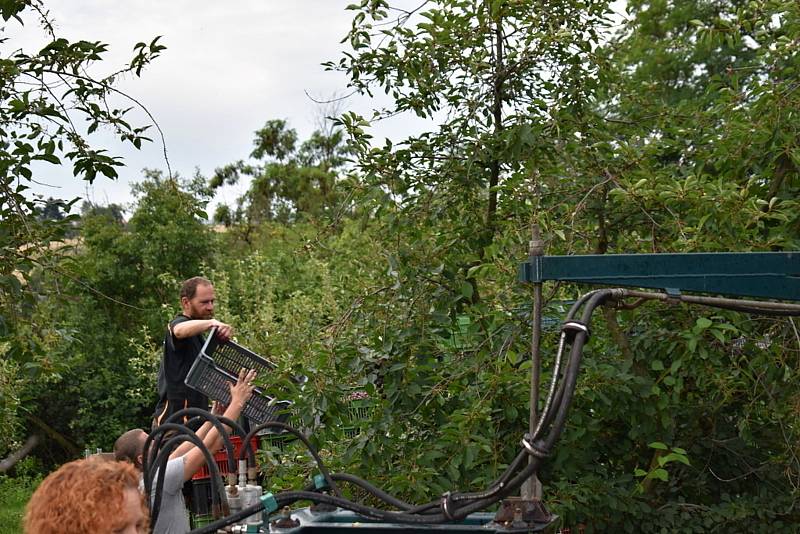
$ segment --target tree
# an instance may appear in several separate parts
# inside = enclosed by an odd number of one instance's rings
[[[44,271],[62,281],[70,276],[60,260],[66,248],[49,244],[61,241],[76,219],[72,214],[57,220],[33,216],[48,203],[28,194],[28,186],[42,164],[61,165],[70,161],[74,175],[91,182],[99,175],[114,179],[122,160],[89,143],[91,135],[98,127],[110,128],[123,141],[138,147],[147,139],[144,135],[147,128],[131,125],[126,120],[127,108],[114,106],[115,96],[126,97],[114,85],[121,75],[132,74],[136,76],[165,48],[155,39],[149,44],[139,43],[129,64],[105,76],[94,78],[90,73],[109,47],[101,42],[79,41],[71,42],[56,35],[43,2],[36,0],[16,0],[0,3],[0,14],[5,22],[22,23],[27,19],[38,19],[47,44],[35,54],[15,49],[0,60],[0,218],[0,349],[5,360],[2,383],[8,386],[19,383],[22,376],[29,380],[38,380],[55,371],[48,354],[66,334],[57,324],[38,323],[35,319],[40,299],[58,296],[59,285],[42,284]],[[4,421],[9,429],[0,439],[0,452],[6,450],[17,436],[21,403],[18,389],[3,389],[3,404],[10,402],[19,408],[2,411],[16,415]],[[2,37],[0,44],[7,47],[14,44]],[[83,121],[88,125],[85,131],[78,127]]]
[[[208,275],[213,266],[214,239],[204,220],[204,179],[185,181],[176,176],[170,179],[158,171],[147,170],[143,179],[132,187],[136,200],[128,223],[119,220],[115,209],[89,208],[81,218],[79,245],[70,260],[70,269],[76,279],[62,283],[62,291],[69,296],[57,305],[49,298],[39,307],[36,322],[57,325],[65,332],[46,357],[55,368],[46,379],[49,388],[42,388],[43,379],[25,384],[26,399],[25,410],[34,418],[50,421],[48,426],[79,449],[88,446],[109,449],[116,437],[129,428],[148,425],[156,399],[155,380],[164,326],[177,307],[180,282],[192,276]],[[44,456],[57,461],[65,456],[60,450],[49,450]],[[58,279],[53,273],[44,273],[43,285],[54,283]]]
[[[344,146],[342,132],[334,127],[325,132],[318,130],[297,149],[297,135],[294,129],[288,129],[285,120],[270,120],[257,132],[251,157],[259,162],[255,164],[246,164],[242,161],[217,169],[209,184],[213,190],[224,184],[235,184],[243,174],[252,178],[249,190],[239,201],[239,208],[233,214],[228,208],[228,216],[240,215],[231,219],[249,226],[265,221],[276,220],[285,222],[331,215],[338,203],[338,195],[336,189],[338,174],[347,159],[347,152]]]
[[[509,190],[519,181],[518,175],[526,154],[561,112],[579,112],[595,85],[600,72],[598,58],[593,51],[602,34],[607,7],[603,2],[592,2],[583,9],[569,2],[435,2],[409,12],[395,7],[391,13],[400,13],[396,20],[390,19],[389,2],[379,1],[349,6],[357,12],[348,40],[355,52],[328,66],[348,73],[353,88],[367,94],[378,88],[390,94],[396,102],[385,114],[411,112],[424,118],[444,115],[448,117],[437,130],[408,140],[394,152],[392,145],[374,152],[369,161],[377,177],[393,176],[387,187],[398,196],[415,190],[421,199],[456,182],[463,192],[460,204],[476,202],[483,206],[476,214],[482,216],[482,245],[490,245],[497,216],[498,197],[510,179]],[[355,115],[345,121],[353,130]]]
[[[424,117],[444,117],[436,130],[376,149],[371,143],[368,120],[351,113],[340,118],[358,152],[358,168],[364,173],[357,202],[381,241],[386,271],[336,330],[336,365],[361,374],[359,381],[381,398],[382,412],[366,438],[353,445],[370,475],[393,470],[409,481],[386,476],[383,483],[413,493],[427,487],[431,494],[495,476],[499,465],[507,463],[526,424],[524,395],[529,295],[514,284],[515,263],[526,254],[531,219],[545,229],[549,254],[726,250],[797,249],[796,132],[796,89],[798,6],[789,2],[631,2],[631,17],[616,35],[604,31],[604,4],[579,2],[426,2],[413,12],[392,8],[380,0],[351,5],[356,13],[348,39],[354,51],[329,67],[346,71],[354,88],[367,94],[380,88],[395,99],[387,114],[409,111]],[[747,517],[765,531],[796,523],[797,453],[789,431],[798,425],[783,355],[795,354],[793,323],[688,309],[607,312],[593,323],[592,349],[586,357],[568,428],[543,474],[551,501],[569,524],[588,523],[594,531],[678,529],[687,519],[710,528],[730,529]],[[456,351],[441,344],[466,315],[470,351]],[[562,286],[552,291],[555,299],[573,300],[580,288]],[[447,473],[440,473],[441,458],[449,458]],[[545,353],[557,340],[545,338]]]
[[[81,214],[82,218],[87,218],[93,216],[108,216],[113,221],[120,224],[124,223],[125,219],[124,214],[125,210],[121,205],[114,203],[109,204],[104,206],[92,203],[88,201],[84,201],[81,206]]]

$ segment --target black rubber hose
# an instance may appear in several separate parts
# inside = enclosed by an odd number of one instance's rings
[[[225,489],[225,485],[212,451],[209,451],[204,445],[201,451],[205,450],[209,454],[204,453],[210,474],[209,479],[216,488],[216,492],[212,491],[212,510],[220,509],[224,515],[229,512],[229,506]],[[159,459],[163,454],[166,457],[161,468],[165,470],[169,457],[182,442],[188,439],[184,436],[178,435],[170,439],[159,453]],[[161,499],[161,495],[164,477],[162,476],[159,480],[160,484],[157,484],[156,491],[156,495]],[[161,465],[157,458],[156,465]],[[211,456],[211,461],[208,460],[209,456]]]
[[[227,500],[217,466],[213,460],[213,456],[207,449],[200,438],[189,429],[180,425],[176,425],[178,429],[172,428],[168,428],[165,430],[177,430],[179,435],[172,437],[159,452],[154,465],[159,467],[159,469],[148,469],[144,474],[144,482],[146,487],[146,491],[149,495],[152,488],[152,481],[157,473],[162,473],[157,484],[154,502],[157,501],[160,509],[161,494],[162,492],[166,464],[169,460],[169,457],[177,446],[184,441],[192,441],[194,446],[198,446],[205,457],[211,471],[213,479],[217,481],[217,486],[218,492],[227,507]],[[212,498],[216,506],[217,500],[212,492]]]
[[[152,431],[145,440],[142,453],[143,457],[142,464],[142,469],[144,477],[145,492],[149,494],[151,489],[149,482],[150,477],[148,476],[152,470],[153,458],[151,452],[157,455],[161,448],[161,443],[164,433],[170,430],[189,436],[193,436],[193,442],[196,446],[198,443],[202,445],[202,441],[193,431],[182,425],[170,423],[161,425]]]
[[[314,459],[321,473],[331,489],[337,497],[342,497],[341,492],[331,477],[329,472],[322,461],[315,447],[310,442],[303,433],[284,423],[273,421],[259,424],[250,430],[246,438],[249,441],[253,435],[260,430],[267,428],[278,428],[293,434],[302,441]]]
[[[405,502],[378,488],[367,481],[351,474],[345,473],[335,473],[330,475],[333,480],[349,482],[359,486],[373,496],[407,513],[413,514],[426,512],[441,505],[441,500],[432,501],[424,504],[414,505]],[[527,457],[527,453],[523,450],[515,458],[503,474],[491,484],[489,488],[483,492],[467,493],[454,493],[449,498],[454,501],[459,501],[483,498],[489,497],[503,488],[506,482],[522,464]],[[315,486],[311,485],[305,488],[306,491],[313,491]]]
[[[181,434],[190,435],[200,439],[199,443],[204,451],[206,448],[201,439],[190,429],[184,425],[173,423],[164,423],[152,431],[145,443],[143,453],[143,472],[149,472],[152,470],[151,451],[158,453],[162,447],[162,441],[166,433],[171,430]],[[167,424],[171,425],[163,430],[160,428]],[[216,462],[212,460],[213,467],[216,467]],[[196,446],[198,442],[193,441]],[[145,489],[149,492],[149,487]]]
[[[507,482],[522,465],[529,455],[524,450],[519,452],[513,461],[500,477],[493,482],[488,489],[481,492],[460,492],[452,494],[449,498],[453,501],[459,501],[477,499],[483,499],[491,497],[498,493],[505,486]]]
[[[564,390],[557,409],[556,414],[551,426],[551,430],[544,441],[546,450],[550,450],[562,431],[565,424],[567,414],[574,394],[581,362],[583,347],[587,340],[587,332],[578,331],[573,341],[568,365],[565,371],[564,382]],[[613,294],[611,289],[595,291],[588,301],[581,316],[581,322],[588,327],[591,321],[592,312]]]
[[[234,432],[237,435],[244,441],[246,434],[243,427],[237,422],[220,414],[218,418],[221,423],[231,428]],[[252,466],[256,466],[255,457],[255,452],[250,442],[243,443],[244,447],[240,450],[239,454],[234,456],[236,460],[241,459],[242,455],[246,453],[248,457],[248,465]],[[189,424],[198,419],[203,419],[200,417],[195,417],[188,422]]]
[[[260,503],[243,509],[238,512],[203,526],[189,532],[189,534],[215,534],[217,531],[235,523],[243,520],[250,516],[263,510],[263,505]]]
[[[229,467],[229,472],[234,473],[237,471],[235,459],[235,449],[224,426],[218,417],[205,410],[198,408],[184,408],[174,413],[167,418],[165,423],[177,423],[178,419],[184,416],[194,416],[209,422],[216,428],[222,439],[227,452],[227,456]]]
[[[588,292],[577,299],[573,304],[567,314],[564,322],[573,320],[575,316],[583,305],[593,297],[596,293],[603,291],[609,291],[606,289],[597,289]]]
[[[217,467],[211,454],[204,445],[201,439],[192,431],[184,426],[170,423],[166,423],[159,426],[146,440],[143,454],[147,455],[149,447],[153,434],[161,434],[172,429],[180,434],[172,437],[158,453],[154,463],[157,469],[153,470],[150,462],[147,463],[147,468],[143,470],[143,479],[145,487],[145,492],[151,505],[151,519],[154,525],[159,514],[166,469],[166,465],[173,450],[182,442],[188,440],[198,447],[205,456],[214,477],[221,483]],[[158,473],[159,475],[154,495],[152,485],[153,480]],[[220,491],[226,507],[227,503],[223,486]],[[213,503],[218,506],[218,501],[212,492]]]
[[[307,500],[332,504],[355,512],[364,516],[389,521],[420,524],[432,524],[461,519],[498,501],[520,487],[539,467],[542,459],[538,456],[534,456],[531,462],[505,485],[497,487],[488,498],[469,498],[466,493],[462,495],[471,502],[460,507],[456,506],[451,496],[443,497],[442,506],[446,503],[453,504],[453,510],[433,515],[421,515],[405,512],[388,512],[348,501],[339,497],[310,492],[282,492],[275,497],[279,507],[300,500]],[[568,363],[565,370],[560,394],[554,404],[555,413],[546,438],[535,442],[534,446],[545,456],[562,432],[566,421],[566,416],[574,394],[583,348],[587,338],[587,332],[578,331],[573,340]],[[586,304],[582,317],[582,323],[588,325],[593,310],[611,296],[611,290],[597,290],[582,297],[570,311],[569,317],[573,316],[582,305]],[[225,519],[212,524],[194,532],[199,534],[212,532],[260,510],[260,504]],[[281,428],[296,434],[306,444],[310,451],[314,450],[302,434],[287,425],[275,422],[258,425],[262,428],[274,427]],[[431,508],[435,503],[430,503],[421,507]],[[325,480],[332,486],[329,474]],[[506,474],[500,479],[507,478]]]
[[[539,423],[531,439],[537,439],[542,430],[548,427],[552,420],[554,413],[552,407],[558,405],[563,395],[563,383],[561,379],[562,370],[560,368],[561,358],[568,342],[565,332],[561,332],[556,358],[556,364],[553,371],[550,388]],[[567,323],[573,321],[575,316],[581,307],[595,294],[600,290],[595,290],[581,296],[571,307],[562,323]]]
[[[576,334],[571,347],[569,362],[565,371],[563,393],[557,404],[557,411],[551,427],[546,439],[535,442],[534,446],[546,454],[551,450],[553,445],[561,434],[565,425],[566,417],[575,390],[583,347],[587,338],[586,332],[579,331]],[[451,517],[455,519],[462,519],[471,513],[485,508],[519,488],[524,481],[537,470],[541,460],[535,456],[532,462],[503,488],[490,498],[477,500],[450,512]],[[612,295],[612,290],[598,290],[590,293],[587,299],[582,298],[579,302],[585,301],[586,305],[582,313],[581,322],[588,327],[593,311]],[[578,308],[576,303],[570,313]]]
[[[333,480],[351,483],[363,489],[373,496],[401,510],[409,510],[415,506],[400,500],[377,487],[365,480],[357,476],[346,473],[335,473],[330,476]]]
[[[188,439],[186,435],[179,435],[171,438],[160,452],[155,464],[158,468],[153,475],[163,473],[156,482],[154,505],[151,515],[154,525],[160,513],[160,508],[163,495],[163,485],[165,482],[167,464],[174,449],[180,446],[182,442]],[[216,487],[216,491],[212,491],[212,510],[220,509],[224,515],[229,512],[224,486],[214,464],[214,473],[211,479]]]
[[[512,493],[518,490],[525,481],[529,479],[531,475],[538,471],[541,460],[535,456],[532,461],[506,485],[499,490],[496,494],[489,498],[472,501],[449,512],[448,521],[465,519],[471,513],[482,510],[493,504],[497,503]]]
[[[450,495],[450,501],[460,501],[490,498],[500,492],[507,484],[507,482],[524,463],[528,456],[527,452],[523,450],[519,452],[510,465],[506,469],[503,474],[490,484],[487,489],[479,492],[457,492]],[[409,513],[422,513],[441,505],[441,499],[424,504],[413,506],[409,506],[405,511]],[[336,478],[337,474],[332,476]]]
[[[333,473],[330,477],[337,481],[348,482],[355,484],[365,490],[373,496],[392,506],[409,513],[421,513],[429,509],[439,506],[438,501],[421,505],[412,505],[396,498],[357,476],[345,473]],[[320,492],[316,488],[316,484],[312,483],[306,486],[302,491],[311,492]]]

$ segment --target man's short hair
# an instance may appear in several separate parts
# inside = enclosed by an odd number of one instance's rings
[[[197,276],[189,279],[183,282],[180,292],[180,298],[186,297],[188,299],[192,299],[196,293],[197,287],[202,285],[207,286],[212,286],[211,282],[207,279],[201,276]]]
[[[138,456],[143,453],[144,440],[140,437],[145,431],[141,429],[132,429],[121,435],[116,441],[114,445],[114,456],[117,461],[128,461],[137,467],[141,467],[138,461]]]

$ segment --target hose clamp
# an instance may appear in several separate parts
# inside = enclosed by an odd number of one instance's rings
[[[521,441],[522,445],[529,454],[535,457],[542,459],[549,457],[549,452],[543,450],[537,447],[532,443],[529,440],[530,437],[529,434],[525,434]]]
[[[585,324],[579,321],[567,321],[562,324],[561,330],[565,335],[566,339],[569,343],[573,342],[578,332],[582,332],[586,334],[586,340],[588,341],[590,337],[591,333],[589,327]]]
[[[448,507],[450,500],[451,492],[448,491],[442,494],[441,505],[442,510],[445,517],[449,520],[456,520],[449,511]]]
[[[328,485],[324,475],[320,474],[314,475],[313,479],[314,485],[316,490],[323,490],[328,489]]]
[[[262,505],[268,514],[270,514],[279,508],[276,500],[272,493],[268,492],[261,497],[261,501]]]

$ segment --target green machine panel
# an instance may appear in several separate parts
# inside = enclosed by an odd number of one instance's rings
[[[757,297],[799,301],[800,297],[800,252],[789,252],[652,254],[589,255],[561,256],[532,256],[520,266],[519,277],[521,281],[536,283],[547,281],[567,281],[576,283],[659,289],[672,293],[687,291],[741,297]]]

